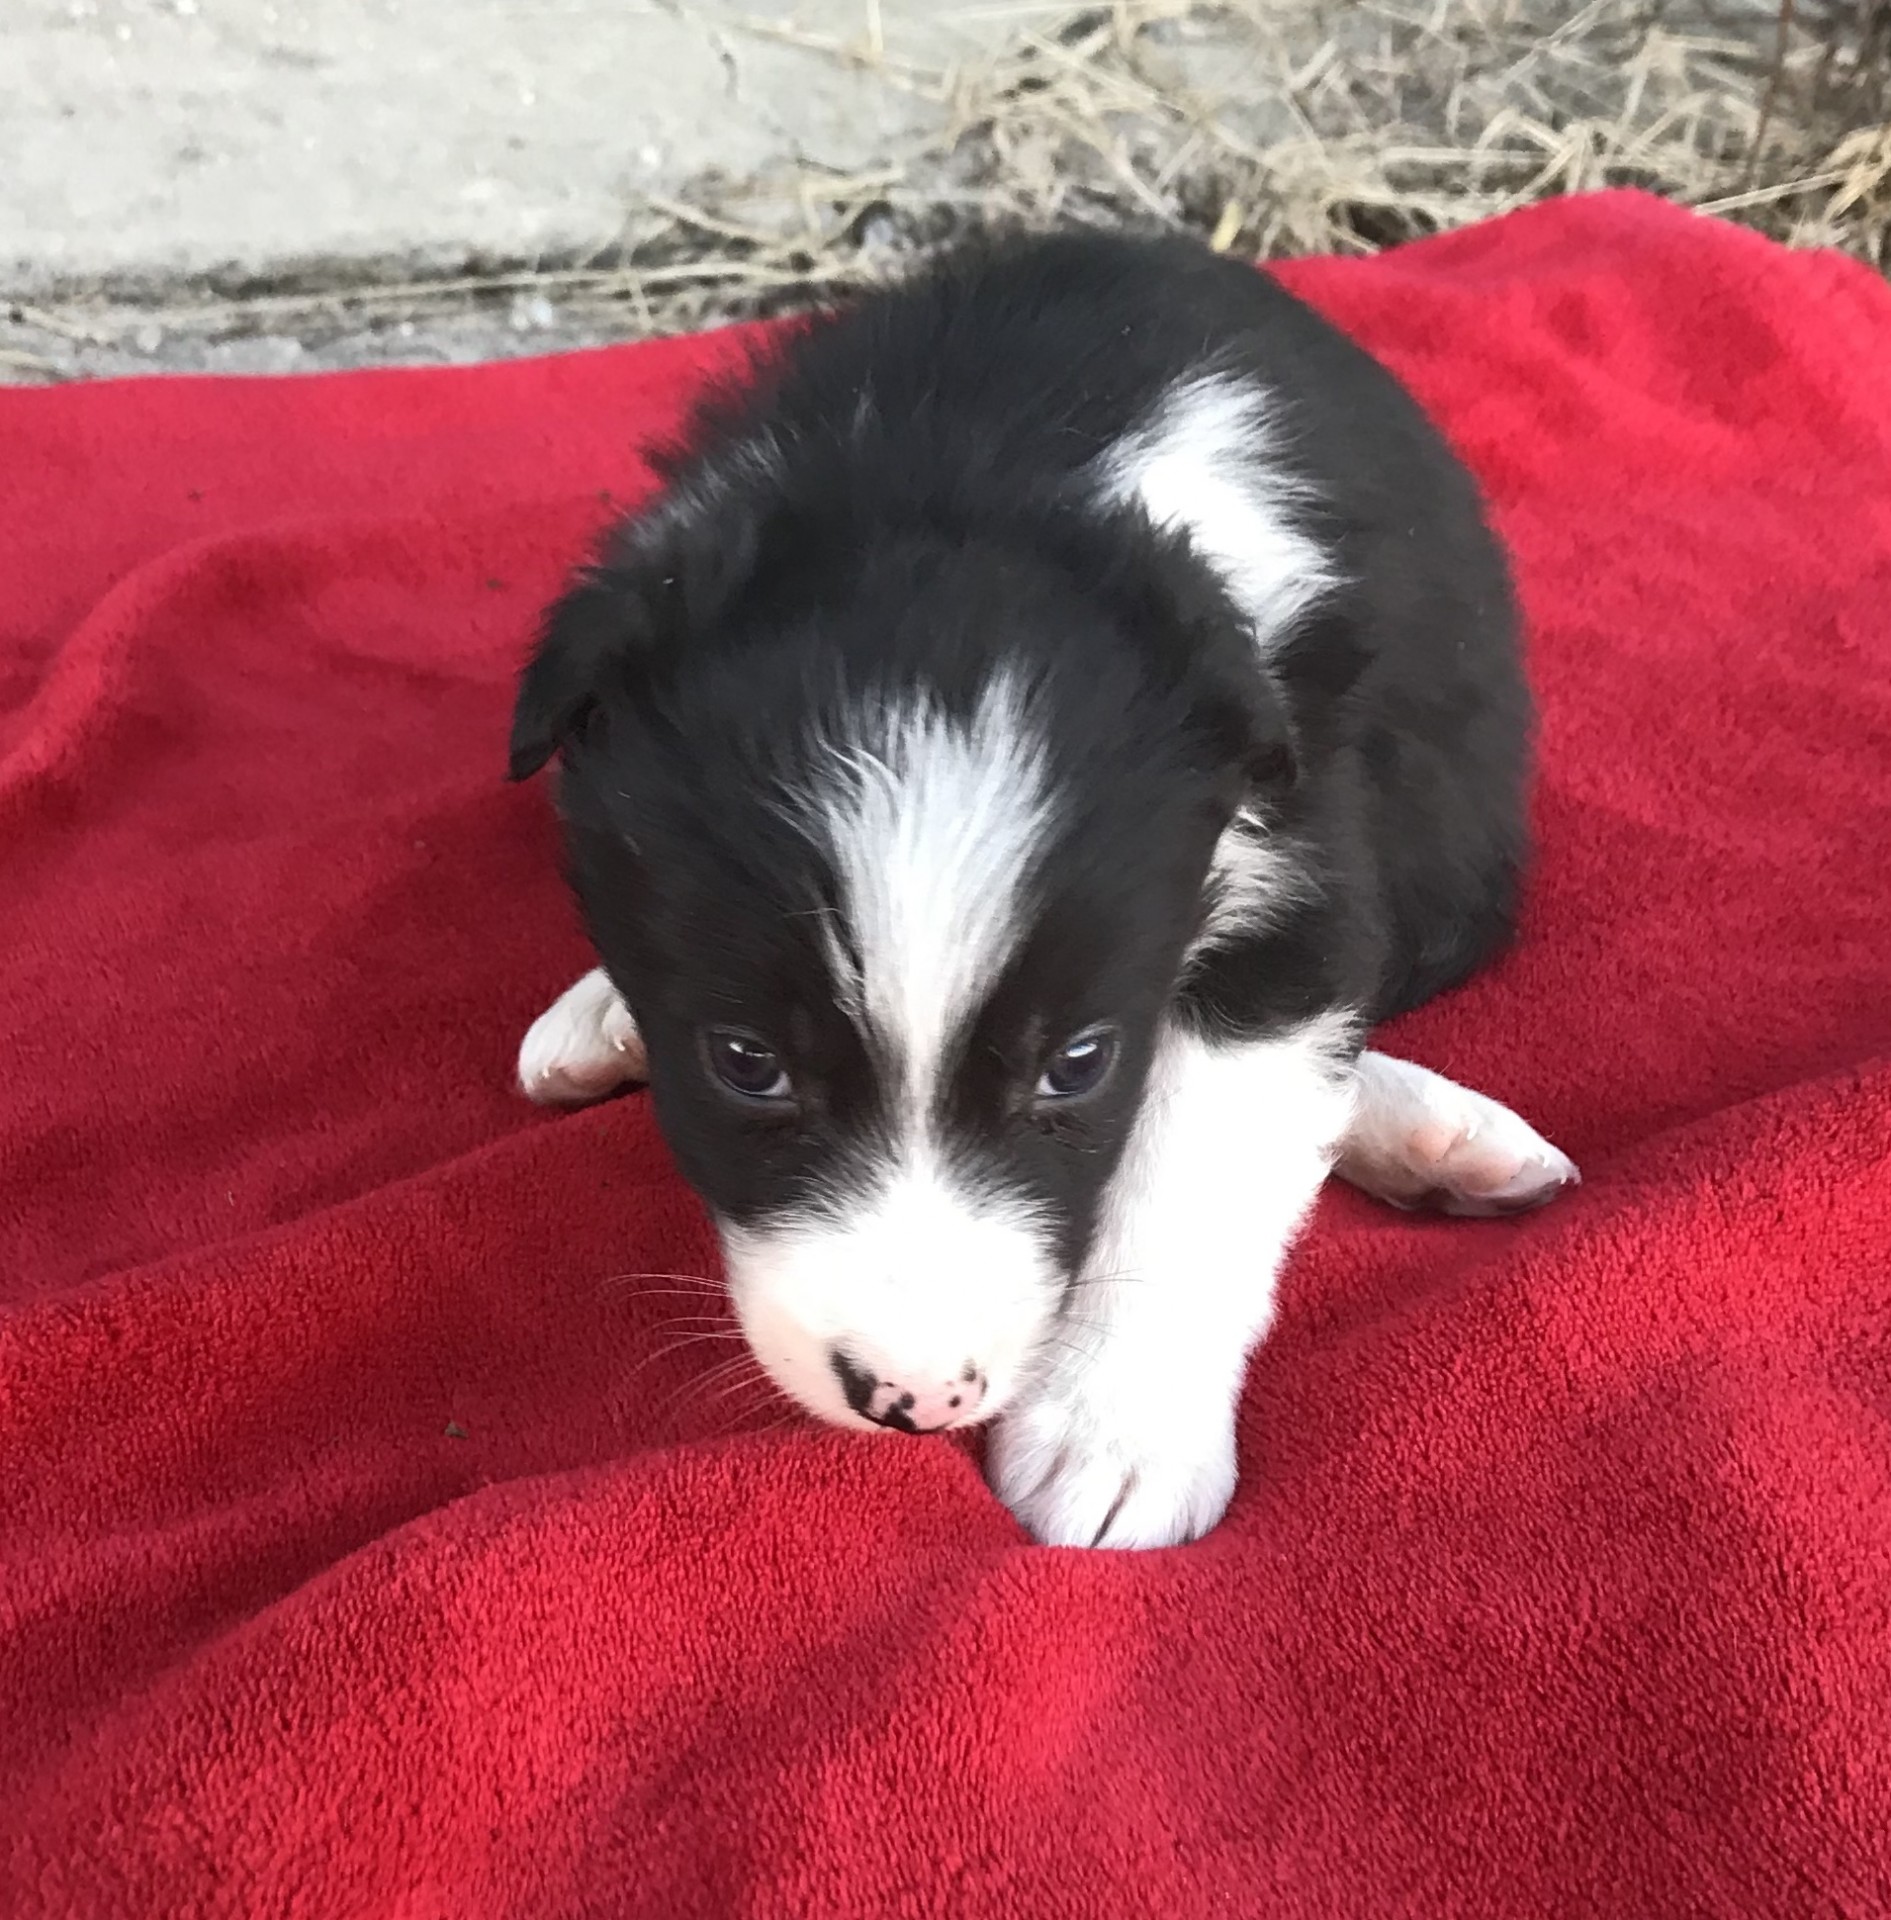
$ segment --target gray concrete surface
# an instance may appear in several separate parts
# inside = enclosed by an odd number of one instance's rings
[[[943,123],[947,107],[887,83],[907,61],[934,68],[994,46],[1016,27],[1020,8],[874,0],[0,0],[0,289],[31,301],[104,284],[132,292],[188,278],[237,286],[358,271],[448,271],[470,264],[580,258],[618,243],[645,195],[683,195],[707,173],[743,180],[796,161],[852,174]],[[782,42],[769,27],[862,51],[862,63]]]

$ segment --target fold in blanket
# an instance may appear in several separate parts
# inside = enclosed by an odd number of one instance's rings
[[[1424,1916],[1878,1916],[1891,1896],[1891,293],[1865,271],[1627,196],[1557,203],[1366,262],[1305,261],[1284,276],[1409,380],[1483,478],[1517,559],[1544,719],[1538,862],[1522,943],[1500,967],[1387,1035],[1387,1044],[1513,1104],[1582,1163],[1584,1187],[1538,1216],[1486,1225],[1403,1217],[1332,1190],[1294,1262],[1243,1404],[1242,1484],[1227,1522],[1198,1546],[1136,1557],[1035,1549],[982,1487],[972,1446],[824,1432],[786,1413],[751,1376],[716,1293],[713,1243],[637,1098],[553,1118],[508,1090],[521,1028],[585,963],[543,793],[502,782],[510,680],[538,608],[603,519],[650,484],[639,452],[738,349],[732,334],[500,367],[267,381],[148,381],[0,395],[0,1889],[6,1916]]]

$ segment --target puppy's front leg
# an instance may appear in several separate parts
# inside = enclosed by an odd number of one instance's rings
[[[1105,1202],[1092,1254],[1066,1310],[1047,1341],[1040,1375],[994,1431],[987,1467],[997,1493],[1038,1540],[1061,1545],[1152,1547],[1193,1539],[1220,1520],[1235,1486],[1235,1416],[1248,1354],[1270,1324],[1278,1269],[1332,1162],[1351,1109],[1356,1031],[1345,1018],[1331,1015],[1270,1040],[1242,1044],[1205,1039],[1175,1024],[1164,1031],[1136,1127]]]
[[[1357,1063],[1358,1101],[1334,1169],[1344,1180],[1400,1208],[1433,1207],[1448,1213],[1474,1217],[1510,1214],[1538,1207],[1581,1179],[1575,1164],[1514,1112],[1494,1100],[1411,1063],[1368,1050]]]
[[[546,1105],[576,1105],[603,1098],[625,1084],[640,1082],[647,1077],[647,1056],[634,1019],[602,967],[581,977],[535,1020],[522,1041],[518,1062],[518,1085],[527,1098]]]

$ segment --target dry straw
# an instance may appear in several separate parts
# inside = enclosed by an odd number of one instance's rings
[[[850,62],[947,107],[947,129],[872,178],[797,177],[658,206],[620,264],[572,291],[632,300],[643,323],[669,328],[736,311],[762,311],[874,277],[911,244],[979,226],[1079,222],[1187,227],[1248,256],[1377,249],[1560,193],[1628,185],[1752,225],[1794,245],[1835,245],[1891,271],[1891,0],[1692,0],[1598,0],[1561,6],[1541,0],[1226,0],[1120,0],[1102,7],[1018,3],[1014,38],[1000,58],[961,68],[926,68],[892,59],[869,31],[853,42],[824,42],[757,20],[743,29]]]

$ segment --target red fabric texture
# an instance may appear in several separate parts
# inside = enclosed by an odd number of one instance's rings
[[[1242,1406],[1242,1486],[1225,1525],[1193,1547],[1120,1557],[1035,1548],[983,1487],[968,1446],[820,1430],[746,1382],[712,1298],[713,1246],[638,1097],[562,1118],[531,1111],[508,1088],[522,1027],[588,960],[560,879],[545,790],[501,781],[511,677],[536,612],[607,512],[648,487],[637,445],[670,425],[731,334],[498,367],[266,381],[145,381],[0,395],[0,1022],[0,1912],[8,1916],[1493,1916],[1886,1916],[1891,1893],[1891,293],[1866,271],[1628,196],[1558,203],[1367,262],[1301,262],[1286,277],[1408,378],[1482,476],[1516,556],[1544,716],[1539,861],[1521,946],[1489,975],[1400,1025],[1387,1044],[1512,1103],[1582,1163],[1585,1185],[1538,1216],[1489,1225],[1402,1217],[1335,1188],[1293,1261]]]

